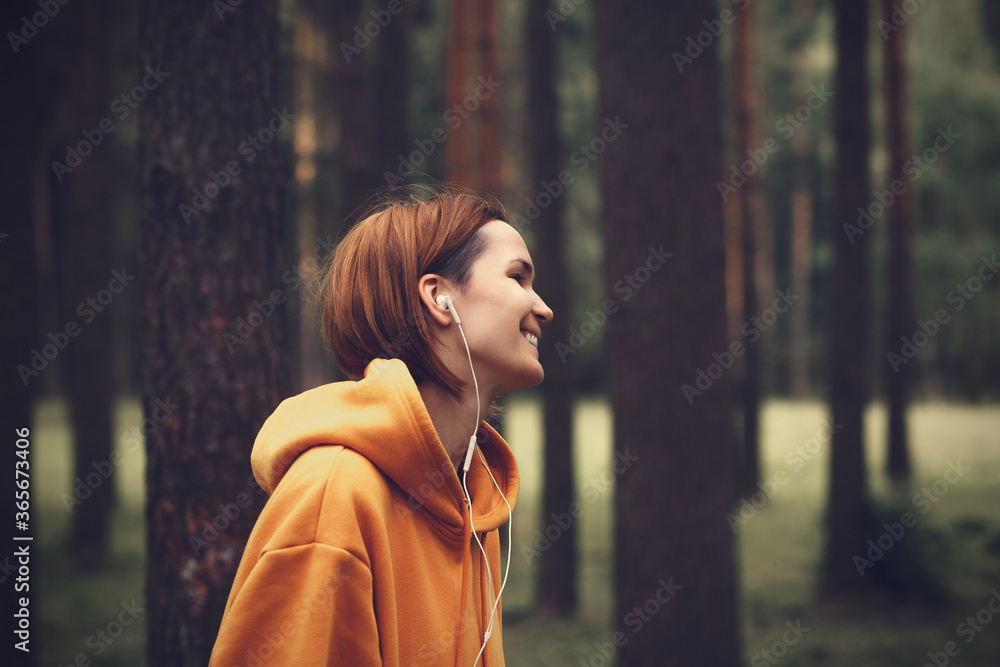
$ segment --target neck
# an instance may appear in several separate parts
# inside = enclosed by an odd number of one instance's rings
[[[477,416],[476,397],[470,381],[463,391],[461,398],[457,400],[442,387],[436,383],[428,381],[417,386],[436,431],[456,469],[460,469],[467,452],[470,438],[474,434],[473,425],[478,426],[485,416],[492,399],[484,394],[480,396],[480,410]]]

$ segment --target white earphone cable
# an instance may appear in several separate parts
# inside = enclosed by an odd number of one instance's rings
[[[488,577],[488,590],[491,595],[493,588],[493,581],[487,553],[475,529],[471,496],[468,487],[468,472],[471,466],[472,454],[477,451],[479,458],[501,496],[508,510],[508,543],[507,566],[500,588],[492,605],[482,645],[473,666],[477,665],[491,636],[498,605],[510,571],[512,536],[512,509],[480,450],[476,447],[476,435],[479,429],[479,416],[481,412],[481,401],[470,349],[459,317],[449,297],[445,297],[447,305],[458,326],[466,351],[473,379],[477,405],[475,430],[471,436],[463,467],[463,485],[469,510],[470,524],[472,534],[482,554]]]

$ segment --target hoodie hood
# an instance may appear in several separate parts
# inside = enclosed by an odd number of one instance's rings
[[[297,457],[312,446],[341,445],[363,455],[409,496],[407,503],[414,511],[422,507],[440,520],[457,527],[466,524],[465,497],[458,474],[437,434],[417,388],[405,364],[397,359],[376,359],[367,366],[364,379],[324,385],[283,401],[264,424],[255,442],[251,456],[253,471],[259,485],[271,495]],[[468,476],[468,487],[473,500],[473,519],[477,532],[497,529],[508,519],[508,509],[476,452]],[[508,445],[491,426],[482,421],[477,435],[478,447],[510,506],[514,506],[519,486],[516,462]]]

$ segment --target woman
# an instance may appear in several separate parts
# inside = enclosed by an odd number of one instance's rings
[[[544,378],[537,348],[541,325],[553,314],[532,288],[533,264],[523,241],[498,209],[470,195],[438,195],[391,204],[357,224],[338,245],[324,280],[322,328],[339,365],[352,380],[323,386],[284,401],[264,424],[250,455],[255,477],[271,496],[251,535],[233,585],[210,664],[222,667],[237,665],[486,665],[503,665],[499,597],[502,587],[497,529],[508,520],[518,491],[517,467],[509,447],[483,419],[497,395],[538,384]]]

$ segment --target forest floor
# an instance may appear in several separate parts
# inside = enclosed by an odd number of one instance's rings
[[[757,512],[736,525],[744,664],[825,667],[922,667],[935,655],[938,666],[995,667],[1000,663],[1000,620],[986,606],[1000,584],[1000,407],[921,403],[909,415],[915,475],[909,492],[894,492],[884,476],[885,413],[876,405],[867,417],[869,488],[882,514],[872,538],[879,540],[882,522],[895,523],[908,510],[917,522],[883,554],[865,576],[884,576],[883,592],[859,602],[820,603],[817,594],[817,571],[823,540],[822,524],[829,442],[825,407],[817,402],[768,401],[762,416],[762,480],[783,479]],[[39,665],[71,665],[82,655],[94,665],[133,667],[144,664],[145,619],[142,613],[115,638],[100,634],[126,605],[144,605],[143,456],[140,447],[123,453],[116,486],[119,500],[112,527],[112,554],[109,563],[83,572],[65,547],[69,516],[62,495],[73,491],[65,406],[55,401],[39,405],[33,437],[33,515],[41,561],[32,581],[37,617],[34,636]],[[582,510],[577,520],[580,533],[579,611],[572,619],[546,618],[532,612],[537,559],[532,553],[539,534],[550,523],[539,516],[541,456],[540,415],[536,402],[523,399],[507,403],[505,432],[517,455],[522,478],[514,524],[513,565],[504,598],[504,643],[507,663],[515,667],[604,665],[594,644],[608,641],[616,625],[610,581],[612,550],[611,419],[606,402],[582,401],[576,409],[576,473]],[[123,402],[116,416],[116,433],[126,433],[141,420],[137,401]],[[787,622],[808,630],[794,646],[781,645]]]

